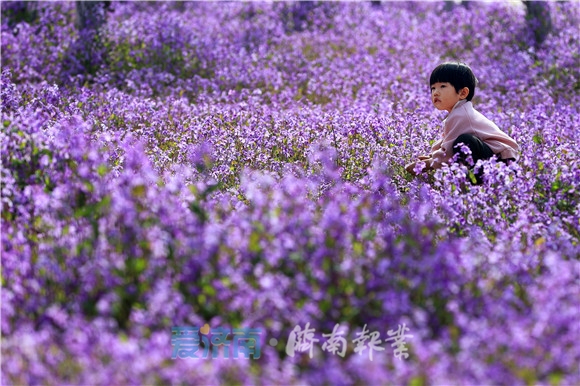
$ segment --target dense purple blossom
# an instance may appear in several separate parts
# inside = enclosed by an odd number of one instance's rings
[[[443,3],[384,2],[379,8],[368,3],[114,2],[100,33],[105,64],[87,74],[78,65],[79,41],[73,2],[29,3],[27,13],[15,2],[2,2],[1,146],[2,258],[2,384],[547,384],[564,385],[580,383],[580,232],[580,167],[577,153],[580,137],[578,2],[549,2],[553,30],[542,44],[534,45],[523,7],[496,2],[446,8]],[[471,185],[469,170],[456,163],[412,180],[403,167],[414,154],[425,153],[440,134],[442,117],[429,103],[427,78],[434,66],[449,59],[468,62],[479,79],[474,105],[520,143],[521,159],[509,165],[491,159],[474,166],[483,169],[483,185]],[[171,360],[171,326],[259,327],[262,356],[257,360]],[[389,344],[371,360],[355,352],[351,341],[344,359],[315,347],[311,358],[305,353],[290,357],[283,351],[293,327],[310,323],[319,339],[338,323],[350,341],[366,326],[382,336],[402,322],[410,328],[409,359],[396,359]]]

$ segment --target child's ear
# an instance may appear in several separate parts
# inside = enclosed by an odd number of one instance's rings
[[[469,88],[467,87],[465,87],[461,89],[459,93],[460,99],[466,99],[469,94]]]

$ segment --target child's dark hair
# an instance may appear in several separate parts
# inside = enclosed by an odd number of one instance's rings
[[[467,101],[471,101],[474,95],[477,80],[471,68],[465,64],[461,63],[448,62],[438,65],[432,72],[430,78],[430,85],[439,82],[448,82],[454,86],[456,92],[458,92],[465,87],[469,87],[469,93],[466,99]]]

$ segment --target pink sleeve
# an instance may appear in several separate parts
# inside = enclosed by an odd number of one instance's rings
[[[445,159],[445,152],[440,149],[430,154],[432,159],[429,166],[435,169],[440,168]]]
[[[432,150],[436,150],[432,154],[433,159],[432,164],[432,168],[439,168],[443,163],[447,163],[453,156],[453,143],[458,136],[465,133],[469,133],[473,130],[468,129],[472,126],[465,122],[467,118],[464,106],[460,106],[455,112],[446,119],[444,126],[444,134],[443,138],[439,143],[439,149],[435,149],[434,145]]]
[[[439,140],[432,146],[430,155],[432,159],[431,160],[429,166],[433,168],[439,168],[441,165],[441,161],[445,154],[444,153],[441,149],[442,140],[443,139]]]

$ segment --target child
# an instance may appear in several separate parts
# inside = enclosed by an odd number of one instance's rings
[[[467,65],[459,63],[443,63],[436,67],[431,74],[430,79],[432,101],[435,107],[440,110],[445,110],[450,112],[443,122],[443,130],[442,137],[432,147],[430,156],[418,156],[418,161],[412,162],[405,167],[408,172],[415,175],[414,168],[417,162],[421,161],[426,164],[425,171],[439,168],[450,160],[456,152],[460,152],[459,161],[465,164],[467,155],[462,154],[458,144],[462,143],[470,149],[474,165],[480,159],[488,159],[495,155],[504,162],[512,161],[516,159],[519,147],[513,139],[499,129],[495,124],[473,108],[471,101],[473,97],[477,81],[472,71]],[[476,174],[477,182],[481,184],[481,172]]]

